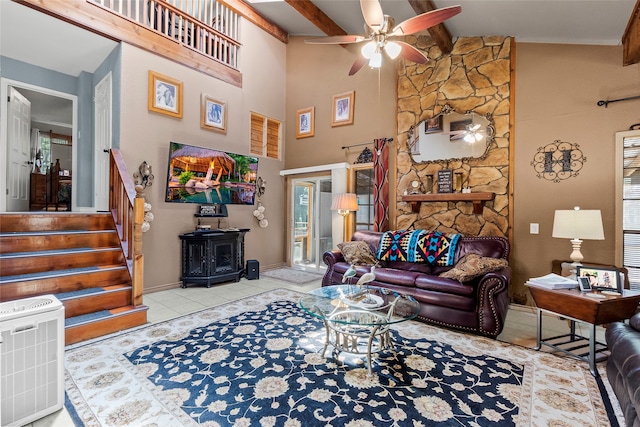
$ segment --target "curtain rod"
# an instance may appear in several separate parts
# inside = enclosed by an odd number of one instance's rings
[[[599,106],[603,106],[607,108],[609,103],[613,103],[623,101],[631,100],[636,99],[640,99],[640,94],[639,96],[635,96],[624,98],[612,100],[601,100],[597,102],[598,107]]]
[[[373,142],[368,142],[356,144],[354,144],[340,147],[343,149],[348,149],[352,147],[367,145],[370,145],[375,143],[375,141],[371,141]],[[384,143],[393,141],[393,138],[383,138],[384,142],[383,140]]]

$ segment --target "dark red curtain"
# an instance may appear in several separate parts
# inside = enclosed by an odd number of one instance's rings
[[[375,149],[374,152],[374,187],[373,191],[374,199],[374,231],[385,231],[389,230],[389,188],[388,165],[389,149],[387,143],[393,139],[383,138],[374,140]]]

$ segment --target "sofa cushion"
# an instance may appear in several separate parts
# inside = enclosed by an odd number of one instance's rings
[[[377,260],[369,245],[363,241],[352,241],[350,242],[345,242],[338,244],[338,246],[346,262],[352,265],[373,265],[377,263]]]
[[[475,254],[468,254],[457,262],[455,266],[450,270],[440,274],[440,277],[452,279],[462,282],[466,282],[484,274],[504,268],[508,266],[508,262],[504,259],[485,257]]]
[[[442,266],[453,265],[458,241],[460,238],[460,234],[451,234],[447,235],[440,232],[431,232],[424,230],[398,230],[394,231],[388,231],[382,234],[376,256],[381,261],[427,263],[431,265],[438,265]]]

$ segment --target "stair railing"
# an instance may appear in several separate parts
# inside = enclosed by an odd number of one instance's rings
[[[144,206],[145,200],[142,186],[135,186],[133,180],[127,171],[125,162],[119,149],[111,149],[110,163],[109,198],[109,209],[113,217],[132,281],[132,305],[137,306],[142,304],[143,280],[142,226],[144,219]]]
[[[153,30],[166,37],[237,70],[238,66],[238,55],[240,47],[239,36],[240,21],[238,13],[221,0],[151,0],[139,1],[87,0],[87,2],[94,4],[137,24]]]

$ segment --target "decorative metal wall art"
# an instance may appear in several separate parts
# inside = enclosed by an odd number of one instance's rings
[[[373,154],[369,148],[365,147],[363,151],[360,154],[354,164],[369,163],[373,162]]]
[[[531,164],[536,172],[538,178],[549,180],[558,183],[566,179],[577,176],[582,168],[587,159],[579,148],[579,144],[555,140],[554,142],[538,148],[536,153],[533,158]]]

